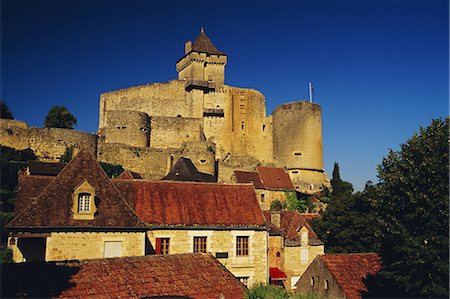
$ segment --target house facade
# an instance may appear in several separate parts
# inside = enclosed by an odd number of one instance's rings
[[[14,262],[37,261],[52,261],[82,259],[89,259],[118,256],[141,256],[145,254],[145,226],[132,209],[113,185],[92,154],[83,150],[69,163],[62,170],[55,172],[51,175],[29,175],[22,173],[19,177],[19,186],[16,201],[15,218],[6,226],[9,233],[8,246],[13,251],[13,258]]]
[[[281,285],[289,290],[295,290],[297,281],[306,270],[313,260],[319,255],[324,254],[324,244],[317,236],[311,227],[298,211],[289,211],[284,210],[280,211],[265,211],[264,213],[267,223],[270,228],[268,245],[269,265],[271,269],[270,278],[271,283],[277,285]],[[283,279],[281,272],[285,275],[285,279]]]
[[[165,181],[113,180],[114,184],[124,197],[129,199],[137,214],[147,225],[147,254],[160,254],[164,255],[188,253],[210,253],[217,259],[246,286],[268,282],[268,257],[267,253],[268,239],[268,234],[263,215],[259,207],[252,184],[243,185],[204,183],[196,183]]]
[[[296,284],[298,293],[305,294],[312,293],[324,298],[337,299],[343,298],[350,299],[362,299],[362,292],[368,291],[363,281],[367,276],[376,274],[381,268],[381,257],[374,253],[354,253],[352,254],[332,254],[318,255],[304,273]]]

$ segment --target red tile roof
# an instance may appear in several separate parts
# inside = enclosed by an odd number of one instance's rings
[[[75,228],[79,227],[113,228],[144,228],[144,225],[111,182],[106,174],[97,162],[95,157],[88,150],[83,150],[41,191],[45,183],[38,184],[36,177],[29,176],[29,179],[20,180],[20,188],[24,188],[16,200],[31,203],[24,209],[24,204],[19,203],[20,211],[8,225],[9,229],[38,228]],[[73,199],[73,190],[85,180],[95,189],[97,211],[94,220],[75,220],[72,215]],[[34,181],[31,186],[27,186],[27,182]]]
[[[300,245],[300,237],[298,232],[299,232],[302,226],[308,229],[309,235],[309,245],[323,245],[323,243],[318,237],[310,225],[302,215],[297,211],[289,211],[284,210],[280,211],[265,211],[263,212],[268,225],[271,229],[270,233],[280,234],[284,236],[286,245]],[[280,227],[277,227],[271,220],[271,215],[276,213],[280,213]]]
[[[175,255],[115,258],[79,261],[75,261],[44,263],[32,263],[10,264],[2,266],[2,275],[5,282],[2,286],[1,297],[21,297],[92,298],[135,298],[152,297],[165,298],[170,297],[205,298],[220,298],[221,293],[226,298],[243,298],[245,288],[228,270],[209,254],[177,254]]]
[[[254,172],[240,171],[234,171],[235,178],[237,183],[251,183],[254,185],[255,189],[265,189],[265,188],[259,177],[258,173]]]
[[[257,170],[262,182],[266,189],[275,190],[288,190],[295,191],[295,187],[294,187],[288,174],[284,170],[283,168],[266,167],[258,166]]]
[[[20,214],[25,208],[29,206],[54,179],[56,177],[50,176],[43,176],[33,175],[19,174],[18,186],[17,191],[16,197],[16,201],[14,213],[16,215]]]
[[[207,183],[195,183],[179,182],[114,180],[113,182],[125,198],[129,198],[130,202],[137,214],[144,222],[157,226],[194,226],[198,225],[205,226],[264,226],[264,218],[258,204],[253,186],[240,184],[230,185]]]
[[[361,291],[368,291],[364,283],[364,278],[369,275],[375,275],[381,268],[381,259],[376,253],[356,253],[354,254],[328,254],[320,256],[324,264],[340,286],[348,299],[361,299]]]

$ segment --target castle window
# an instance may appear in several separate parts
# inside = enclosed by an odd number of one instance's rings
[[[241,129],[244,129],[245,125],[245,122],[242,122],[241,125]]]
[[[300,156],[303,154],[300,152],[294,152],[293,155],[296,156]]]
[[[240,107],[240,111],[241,113],[245,113],[245,105],[242,105],[241,103]]]
[[[265,129],[265,125],[266,127],[265,123],[262,127],[263,132]]]
[[[73,219],[80,220],[93,220],[97,211],[97,208],[95,202],[95,189],[91,186],[87,180],[85,180],[75,188],[73,192],[73,204],[72,209]]]

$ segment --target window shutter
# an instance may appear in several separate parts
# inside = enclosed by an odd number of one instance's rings
[[[161,240],[160,238],[156,238],[155,247],[156,247],[155,250],[156,254],[161,254]]]

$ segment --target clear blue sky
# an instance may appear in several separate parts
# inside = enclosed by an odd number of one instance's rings
[[[119,1],[79,0],[41,1],[1,0],[1,98],[7,103],[15,118],[40,127],[49,109],[55,105],[65,105],[78,119],[77,130],[95,132],[98,125],[98,109],[100,93],[131,86],[176,79],[175,63],[183,54],[185,40],[195,40],[201,26],[219,50],[227,52],[226,84],[257,89],[265,95],[268,115],[280,103],[308,98],[308,80],[314,83],[314,101],[322,106],[325,167],[330,176],[335,161],[339,162],[342,178],[353,183],[357,189],[362,189],[367,180],[376,181],[376,168],[391,147],[394,151],[421,126],[427,126],[433,118],[446,117],[448,113],[449,89],[449,9],[447,0],[394,0],[326,1],[318,0],[296,1],[146,1],[128,0]]]

